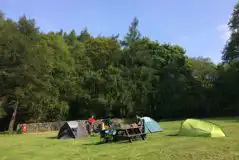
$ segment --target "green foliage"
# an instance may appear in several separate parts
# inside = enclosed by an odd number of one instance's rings
[[[228,106],[223,108],[224,113],[230,112],[229,113],[239,114],[239,102],[238,104],[239,93],[237,89],[235,88],[238,88],[239,72],[238,73],[239,67],[238,57],[239,55],[238,49],[239,41],[239,31],[238,33],[239,27],[239,2],[237,2],[232,13],[232,15],[229,21],[228,26],[230,28],[231,32],[230,38],[227,42],[224,49],[223,54],[223,64],[221,64],[218,68],[218,81],[216,82],[216,86],[218,94],[218,97],[221,98],[221,104]]]
[[[224,63],[216,65],[210,59],[201,57],[191,58],[186,56],[186,50],[178,45],[164,44],[151,40],[147,37],[142,36],[138,28],[139,24],[138,18],[134,18],[123,40],[119,40],[119,33],[108,37],[102,36],[93,37],[85,27],[79,35],[73,30],[67,33],[62,30],[57,32],[41,33],[35,24],[35,20],[29,19],[24,16],[20,17],[18,21],[7,19],[0,12],[0,108],[0,114],[1,118],[11,117],[9,128],[13,128],[15,122],[36,122],[79,119],[83,119],[93,114],[100,118],[110,115],[116,117],[133,117],[137,114],[151,116],[157,119],[166,118],[199,117],[225,115],[238,115],[239,111],[239,92],[234,88],[238,88],[239,73],[238,72],[239,64],[237,60],[238,37],[238,5],[237,3],[229,24],[232,34],[225,47],[223,54]]]
[[[222,57],[225,62],[229,62],[229,63],[234,60],[238,60],[239,52],[238,46],[239,42],[239,9],[239,2],[237,2],[234,8],[231,19],[229,20],[228,27],[229,27],[231,31],[231,35],[230,38],[225,46],[223,53],[223,57]]]
[[[8,131],[3,131],[5,132],[0,132],[0,135],[8,135],[12,134]]]
[[[130,27],[129,25],[129,30],[124,39],[122,42],[123,45],[128,46],[130,45],[139,39],[140,39],[141,35],[140,31],[138,29],[139,22],[137,18],[135,17],[131,23]]]

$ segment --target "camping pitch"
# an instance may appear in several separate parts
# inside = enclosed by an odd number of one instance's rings
[[[159,132],[163,130],[160,126],[156,121],[149,117],[143,117],[139,118],[141,119],[142,122],[143,120],[144,128],[145,133],[150,133]]]
[[[213,137],[225,137],[225,135],[222,129],[217,125],[210,122],[208,122],[196,119],[186,119],[181,125],[180,131],[179,131],[178,135],[187,136],[196,136]]]
[[[88,135],[87,131],[86,130],[82,124],[76,121],[69,121],[71,122],[66,122],[61,128],[58,133],[58,139],[63,139],[74,138],[78,138],[83,137]]]

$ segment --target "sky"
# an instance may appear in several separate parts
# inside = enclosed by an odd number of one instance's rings
[[[161,43],[170,43],[179,45],[186,49],[187,55],[192,57],[201,56],[211,58],[213,62],[218,63],[221,59],[221,52],[230,34],[227,24],[231,15],[234,6],[237,0],[146,0],[62,0],[0,0],[0,10],[4,13],[6,17],[16,20],[21,16],[25,15],[30,18],[34,18],[41,31],[47,32],[50,31],[58,31],[62,29],[67,32],[73,29],[78,33],[84,28],[87,27],[90,33],[95,36],[100,35],[109,36],[113,34],[117,34],[119,33],[122,38],[127,32],[130,24],[134,17],[139,18],[139,29],[142,35],[149,37],[153,40],[157,40]]]

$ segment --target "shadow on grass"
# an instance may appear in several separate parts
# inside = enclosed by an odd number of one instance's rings
[[[51,137],[46,137],[46,139],[58,139],[57,136],[49,136]],[[89,135],[88,139],[90,137],[97,137],[99,136],[95,134],[93,135]],[[71,138],[65,138],[68,139],[73,139]]]
[[[57,139],[57,137],[56,136],[53,136],[49,137],[45,137],[48,139]]]
[[[91,134],[93,135],[89,135],[89,137],[98,137],[100,135],[98,134]]]
[[[165,136],[175,136],[175,137],[180,135],[177,133],[172,133]]]
[[[106,143],[103,142],[98,142],[94,143],[86,143],[82,145],[88,146],[101,145]]]
[[[209,136],[191,136],[183,135],[179,135],[178,133],[176,134],[169,134],[165,136],[169,136],[174,137],[189,138],[195,138],[193,139],[197,138],[201,138],[199,139],[204,138],[213,138]]]
[[[103,142],[103,141],[92,143],[86,143],[82,145],[89,146],[102,145],[106,144],[104,145],[109,144],[118,144],[129,143],[129,141],[125,140],[120,140],[122,141],[113,142],[115,141],[110,141],[106,143]]]

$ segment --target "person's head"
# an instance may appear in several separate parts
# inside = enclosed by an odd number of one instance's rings
[[[94,118],[94,116],[91,116],[91,118]]]

